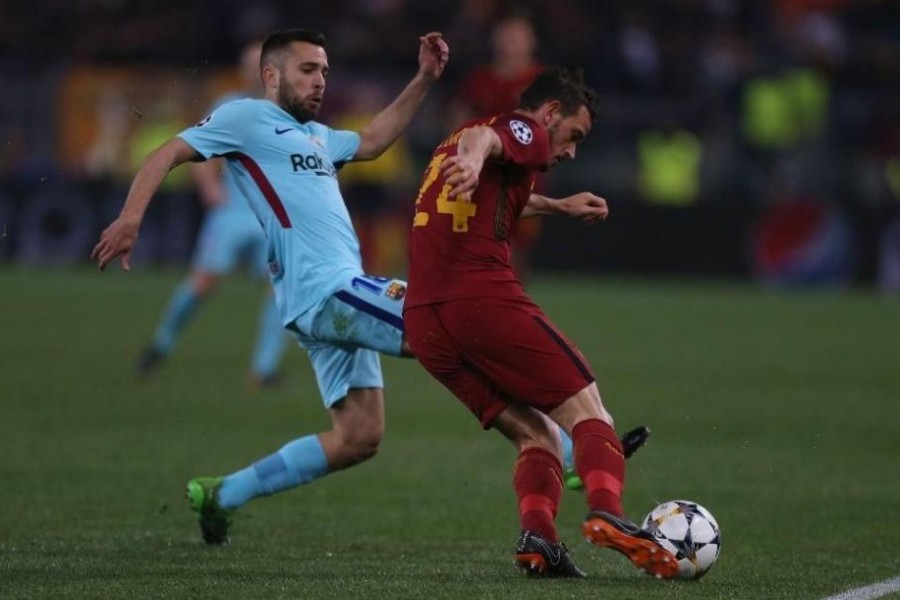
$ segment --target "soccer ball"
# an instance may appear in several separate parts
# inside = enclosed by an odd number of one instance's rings
[[[717,560],[721,547],[721,538],[718,524],[710,512],[695,502],[684,500],[674,500],[662,504],[653,509],[645,518],[642,524],[642,528],[653,534],[660,545],[672,553],[678,561],[679,570],[678,579],[697,579],[706,573]]]

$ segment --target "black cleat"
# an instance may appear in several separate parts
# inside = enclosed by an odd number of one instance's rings
[[[516,551],[516,562],[518,567],[532,577],[565,578],[583,578],[587,575],[575,565],[569,554],[567,547],[562,543],[551,543],[538,533],[526,530],[522,532],[518,540]]]
[[[621,440],[624,455],[626,459],[631,457],[638,449],[645,445],[652,432],[648,426],[639,426],[629,431],[622,435]]]
[[[166,355],[154,346],[148,346],[140,355],[136,361],[135,366],[138,376],[143,377],[149,376],[157,370],[164,359]]]
[[[652,534],[642,529],[625,517],[616,516],[604,511],[591,511],[587,516],[582,527],[583,536],[591,543],[598,546],[611,548],[625,555],[639,570],[658,578],[670,579],[678,575],[678,563],[676,557],[660,545]]]

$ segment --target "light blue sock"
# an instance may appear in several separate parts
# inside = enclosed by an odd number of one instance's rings
[[[561,426],[559,429],[563,450],[563,467],[567,470],[573,470],[574,468],[573,442],[571,438]]]
[[[277,370],[283,354],[287,346],[288,336],[281,322],[280,314],[273,295],[269,293],[261,308],[257,337],[252,360],[252,369],[254,374],[263,377],[275,374]]]
[[[269,495],[308,483],[327,474],[329,470],[325,453],[316,435],[310,435],[290,442],[276,452],[237,472],[225,477],[216,497],[221,507],[229,510],[240,507],[256,497]]]
[[[201,298],[194,291],[189,281],[184,281],[174,291],[161,321],[154,336],[154,347],[164,353],[168,353],[176,342],[181,332],[190,320],[200,302]]]

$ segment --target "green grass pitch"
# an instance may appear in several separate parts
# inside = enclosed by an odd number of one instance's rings
[[[280,390],[252,395],[242,387],[262,288],[241,279],[232,280],[210,301],[156,379],[139,383],[132,378],[133,359],[151,331],[179,273],[154,271],[22,270],[6,266],[0,274],[0,598],[587,598],[642,599],[772,598],[813,599],[900,575],[900,301],[868,293],[776,294],[741,285],[541,277],[532,286],[533,296],[578,344],[596,371],[601,392],[620,429],[646,423],[655,430],[650,442],[629,464],[624,506],[635,520],[664,499],[687,498],[709,507],[722,527],[723,551],[714,569],[699,582],[661,582],[642,576],[619,554],[591,547],[577,536],[585,508],[579,493],[566,492],[559,520],[560,532],[589,578],[581,581],[531,581],[513,569],[512,552],[518,528],[511,482],[512,448],[494,432],[482,432],[473,418],[414,362],[385,358],[388,430],[381,452],[373,461],[306,487],[250,504],[237,519],[229,548],[205,548],[181,492],[190,476],[230,472],[327,423],[305,355],[294,348],[286,358],[287,381]]]

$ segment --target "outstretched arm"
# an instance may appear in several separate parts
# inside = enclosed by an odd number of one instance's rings
[[[449,58],[449,48],[440,33],[432,32],[420,37],[419,60],[419,72],[391,104],[378,113],[360,133],[360,146],[353,160],[371,160],[376,158],[392,145],[409,124],[414,114],[424,99],[431,84],[441,76]]]
[[[519,218],[525,218],[538,215],[561,214],[577,218],[587,223],[592,224],[607,218],[609,211],[606,200],[588,192],[583,192],[557,200],[536,194],[531,194],[528,201]]]
[[[171,169],[187,161],[201,157],[194,149],[180,138],[176,136],[149,154],[141,166],[133,181],[127,196],[125,204],[118,217],[102,232],[100,240],[91,252],[91,258],[96,260],[101,271],[117,256],[122,256],[121,263],[124,270],[130,270],[130,259],[132,249],[137,240],[139,228],[149,203]]]
[[[441,168],[446,179],[446,183],[450,185],[449,197],[453,198],[470,194],[477,187],[480,173],[486,160],[490,158],[496,159],[502,157],[503,149],[500,137],[493,128],[481,124],[464,130],[457,145],[457,154],[445,160]]]

